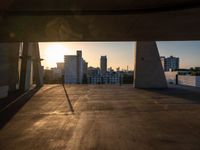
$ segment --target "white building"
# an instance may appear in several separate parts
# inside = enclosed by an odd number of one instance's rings
[[[87,64],[82,57],[82,53],[81,51],[77,51],[77,55],[65,55],[64,58],[64,79],[65,83],[74,84],[78,83],[82,83],[84,74],[86,71],[87,73],[86,69]]]
[[[169,57],[163,57],[162,55],[161,60],[161,61],[164,71],[175,70],[179,69],[179,59],[180,58],[171,56]]]
[[[104,75],[97,75],[89,76],[88,79],[88,83],[91,84],[123,84],[123,75],[119,73],[107,73]]]

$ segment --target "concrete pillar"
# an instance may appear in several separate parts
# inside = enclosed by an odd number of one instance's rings
[[[17,90],[16,86],[19,81],[19,74],[18,70],[19,60],[19,53],[20,43],[10,43],[10,45],[12,45],[12,49],[10,49],[9,60],[10,65],[9,68],[9,91],[13,91]]]
[[[37,42],[33,43],[34,50],[33,51],[33,67],[34,79],[37,86],[42,86],[43,84],[43,77],[41,63],[39,48],[39,46]]]
[[[7,45],[5,43],[1,43],[0,46],[0,67],[1,65],[0,70],[0,92],[1,90],[0,94],[1,92],[0,97],[2,98],[7,96],[9,87],[9,62],[8,55],[9,57],[8,52]]]
[[[0,43],[0,98],[6,97],[8,95],[8,91],[14,91],[16,90],[16,86],[18,82],[18,70],[19,52],[19,43]]]
[[[24,42],[23,45],[22,58],[21,65],[20,82],[20,89],[23,93],[23,91],[27,91],[34,82],[35,82],[36,86],[42,86],[43,84],[43,79],[41,63],[40,55],[39,50],[39,46],[37,42]]]
[[[145,42],[139,41],[136,43],[135,58],[135,66],[134,83],[136,88],[167,88],[167,84],[161,62],[156,42],[152,41]]]
[[[8,91],[13,91],[17,90],[17,86],[19,83],[19,89],[23,92],[29,89],[33,78],[32,72],[34,72],[31,70],[34,70],[35,81],[37,85],[37,86],[41,86],[43,84],[42,69],[41,65],[40,60],[39,48],[38,43],[32,43],[24,42],[23,44],[23,48],[21,58],[21,63],[19,60],[19,55],[20,43],[0,43],[0,98],[6,97],[8,95]],[[20,81],[19,78],[19,71],[20,73]],[[35,60],[32,60],[34,56]],[[19,62],[21,66],[20,68],[19,66]]]
[[[27,91],[30,87],[31,77],[31,50],[29,48],[29,44],[28,42],[24,42],[23,45],[22,57],[21,60],[22,58],[21,65],[20,81],[20,85],[19,87],[20,91],[25,92],[23,91]]]

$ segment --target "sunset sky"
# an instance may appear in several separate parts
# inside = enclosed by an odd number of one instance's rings
[[[77,50],[82,50],[83,58],[88,62],[88,66],[99,67],[100,60],[100,56],[107,55],[108,63],[108,67],[112,67],[114,70],[118,67],[125,70],[129,65],[129,69],[134,69],[134,56],[135,42],[50,42],[44,42],[39,44],[40,48],[40,54],[43,59],[42,64],[46,68],[56,67],[56,62],[64,62],[64,55],[75,55]],[[198,66],[200,66],[200,41],[182,41],[180,42],[157,42],[159,51],[161,56],[168,56],[172,55],[180,58],[180,68],[188,68]]]

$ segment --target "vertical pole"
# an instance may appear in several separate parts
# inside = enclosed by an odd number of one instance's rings
[[[66,96],[69,107],[72,113],[74,113],[74,110],[70,100],[69,96],[65,87],[64,78],[64,76],[62,76],[62,85],[65,93],[65,97]]]

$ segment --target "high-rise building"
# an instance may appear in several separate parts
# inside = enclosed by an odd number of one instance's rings
[[[77,74],[77,56],[75,55],[65,55],[64,58],[65,63],[64,64],[64,79],[65,83],[75,83],[79,82],[77,80],[78,75]]]
[[[87,62],[85,62],[85,61],[82,57],[82,51],[78,50],[80,51],[77,51],[77,55],[65,55],[64,58],[64,79],[65,83],[82,83],[83,79],[84,73],[87,72]]]
[[[107,57],[105,56],[101,56],[100,61],[100,63],[101,75],[105,75],[107,71]]]
[[[180,58],[171,56],[169,57],[165,57],[161,56],[161,61],[164,71],[175,70],[179,69],[179,59]]]

